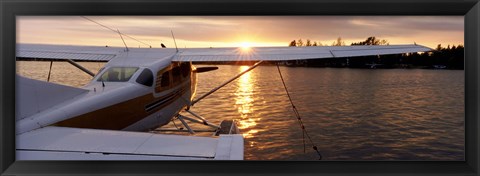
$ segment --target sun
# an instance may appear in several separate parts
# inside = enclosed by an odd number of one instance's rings
[[[244,50],[249,50],[251,48],[251,44],[247,42],[242,42],[241,44],[241,48]]]

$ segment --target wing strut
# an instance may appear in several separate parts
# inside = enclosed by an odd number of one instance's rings
[[[254,65],[250,67],[246,70],[240,73],[234,77],[217,87],[208,92],[200,97],[193,101],[192,100],[191,107],[199,101],[211,94],[228,84],[241,76],[246,73],[252,70],[258,66],[259,64],[263,62],[264,61],[259,61],[254,64]]]
[[[95,74],[82,66],[78,64],[72,60],[70,59],[65,60],[68,62],[79,69],[92,76],[93,78],[95,75]]]
[[[50,64],[48,76],[47,78],[47,82],[49,82],[51,74],[52,67],[53,63],[53,59]]]

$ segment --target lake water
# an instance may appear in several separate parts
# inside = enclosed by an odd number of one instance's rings
[[[292,99],[300,114],[307,130],[325,160],[464,160],[464,70],[389,69],[310,68],[302,67],[280,67]],[[226,119],[235,119],[239,121],[239,127],[245,138],[245,160],[317,160],[318,156],[307,141],[306,153],[304,154],[302,132],[299,126],[275,66],[260,66],[195,105],[191,110],[217,124]],[[197,95],[201,95],[247,68],[246,66],[236,66],[220,65],[219,70],[198,74],[198,86]],[[50,81],[78,87],[87,83],[91,77],[67,63],[54,62]],[[17,73],[31,78],[46,80],[50,62],[17,62]],[[95,72],[104,65],[103,63],[80,63]]]

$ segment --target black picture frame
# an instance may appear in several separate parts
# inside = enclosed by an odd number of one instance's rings
[[[279,0],[275,1],[259,0],[206,0],[202,1],[186,0],[108,0],[101,1],[95,0],[15,0],[0,0],[0,35],[1,42],[0,51],[1,55],[0,62],[0,114],[0,134],[1,138],[0,147],[0,172],[4,175],[156,175],[310,175],[459,175],[470,176],[479,175],[480,164],[479,139],[479,89],[480,29],[480,5],[479,0],[299,0]],[[465,161],[319,161],[295,161],[136,161],[15,161],[15,35],[15,19],[16,15],[168,15],[465,15],[465,94],[465,140]]]

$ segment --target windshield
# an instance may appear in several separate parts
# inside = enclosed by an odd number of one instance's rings
[[[112,67],[107,70],[99,77],[97,81],[112,82],[124,82],[129,81],[129,80],[132,76],[138,69],[137,67]]]

